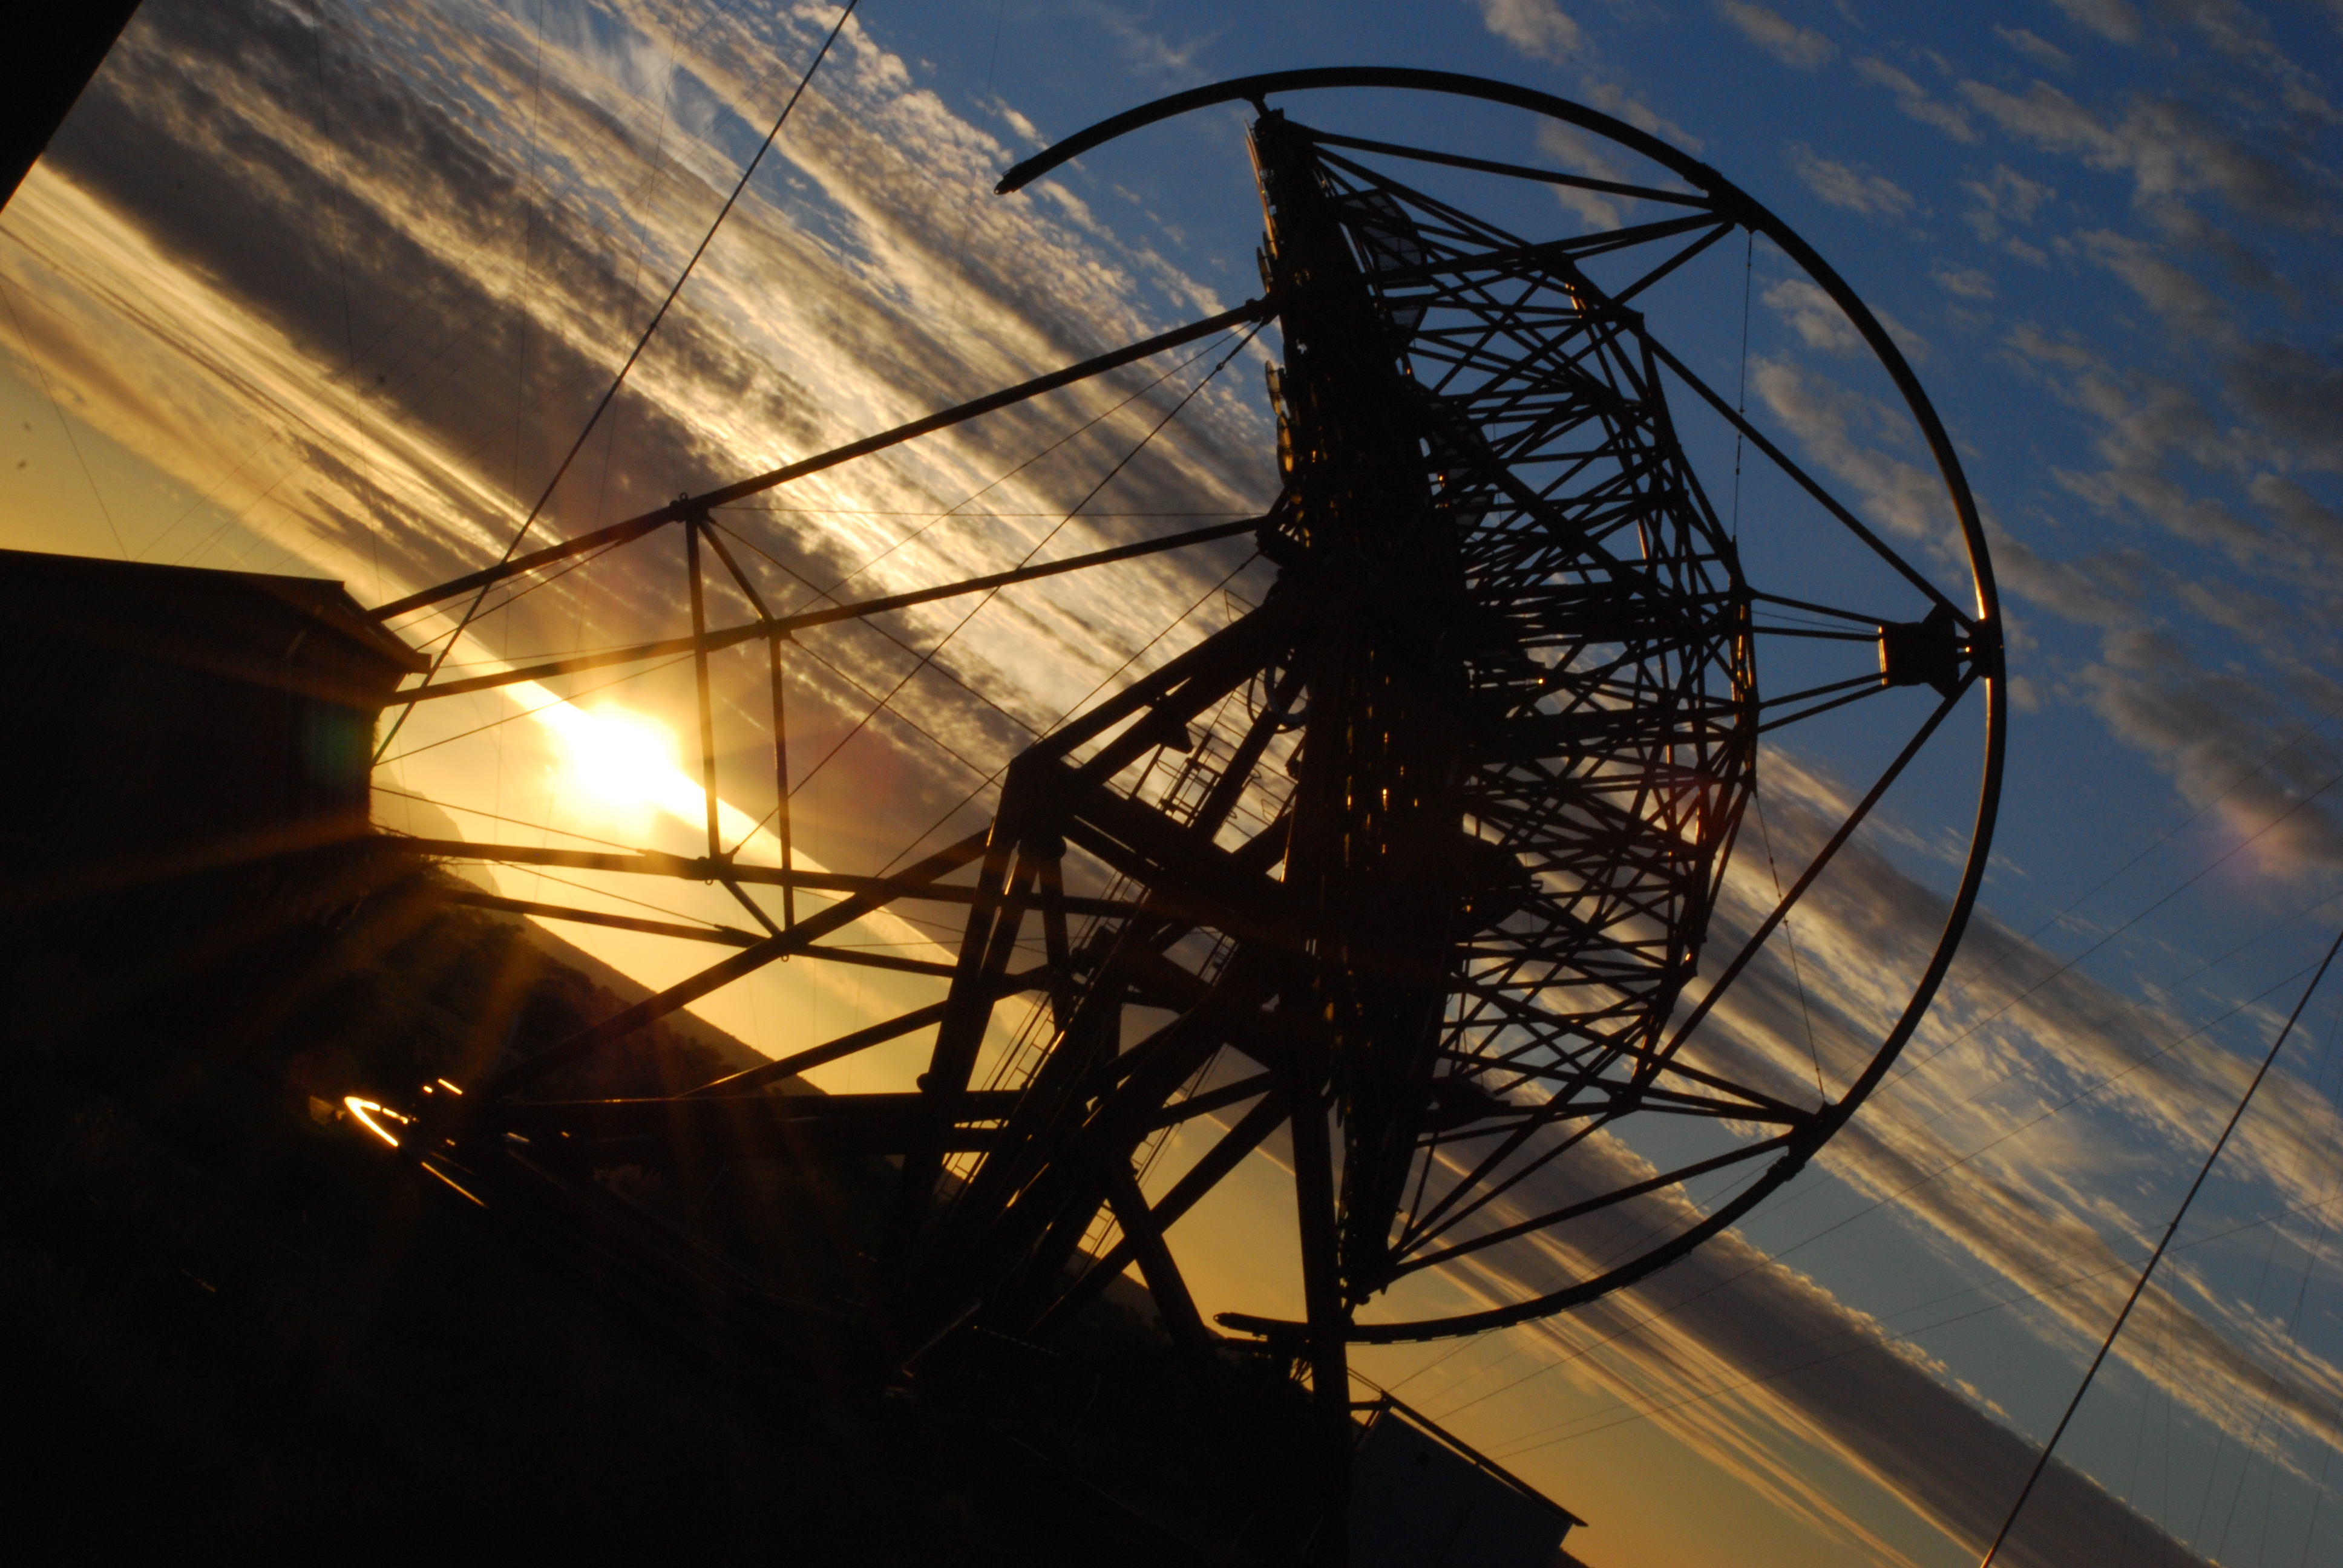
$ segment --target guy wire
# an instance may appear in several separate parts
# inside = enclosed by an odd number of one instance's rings
[[[2244,1091],[2138,1277],[2047,1442],[2044,1444],[2026,1480],[1980,1563],[1979,1568],[1990,1568],[2075,1414],[2191,1206],[2338,951],[2343,951],[2343,930],[2339,931]]]

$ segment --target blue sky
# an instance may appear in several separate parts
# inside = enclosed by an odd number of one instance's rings
[[[1954,435],[1986,518],[2009,618],[2016,702],[2005,809],[1981,920],[1903,1075],[1786,1196],[1694,1262],[1557,1324],[1363,1363],[1594,1522],[1574,1547],[1598,1567],[1718,1561],[1956,1563],[1972,1556],[2127,1282],[2343,909],[2343,701],[2334,631],[2343,558],[2343,350],[2337,287],[2338,5],[2023,0],[1991,7],[1453,0],[1399,5],[870,1],[551,511],[565,533],[1202,314],[1252,292],[1258,225],[1235,109],[1157,128],[1005,201],[987,190],[1005,162],[1139,100],[1230,75],[1323,63],[1409,63],[1505,77],[1599,106],[1714,164],[1804,233],[1892,326]],[[1,545],[335,575],[374,601],[494,558],[828,25],[825,12],[626,2],[366,9],[155,0],[1,222]],[[2317,1007],[2079,1422],[2016,1561],[2068,1561],[2117,1521],[2147,1563],[2157,1531],[2222,1562],[2324,1562],[2343,1552],[2343,1476],[2327,1468],[2343,1390],[2343,1319],[2327,1227],[2341,1167],[2333,999]],[[1142,668],[1204,624],[1231,559],[1152,567],[1103,592],[1070,587],[986,612],[913,696],[963,770],[891,719],[868,727],[806,799],[808,848],[838,864],[915,829],[1131,653]],[[1678,349],[1717,385],[1736,379],[1796,450],[1957,581],[1875,377],[1777,254],[1759,245],[1674,302]],[[1944,890],[1974,783],[1974,741],[1913,789],[1798,940],[1825,1026],[1855,1041],[1877,1011],[1877,971]],[[798,568],[857,567],[896,538],[888,520],[975,493],[1063,425],[1061,408],[913,451],[744,523]],[[1241,511],[1272,494],[1258,369],[1218,377],[1082,526],[1102,542],[1145,531],[1144,511]],[[423,722],[386,784],[456,809],[467,833],[568,812],[561,733],[487,705]],[[1293,113],[1587,174],[1633,161],[1523,116],[1381,96]],[[625,636],[674,606],[626,577],[475,637],[466,659]],[[887,1002],[883,993],[776,976],[713,1015],[771,1050]],[[1049,513],[1080,497],[1131,418],[1101,393],[1096,431],[988,492],[1001,514]],[[806,691],[809,747],[840,738],[900,668],[899,649],[840,640]],[[902,584],[1013,559],[1049,523],[1011,519],[928,534],[874,570]],[[1853,730],[1782,753],[1785,858],[1868,755]],[[679,830],[655,809],[607,803],[582,828],[635,843]],[[1242,1191],[1213,1221],[1245,1238],[1269,1231]],[[654,719],[683,711],[654,678],[628,699]],[[1789,506],[1751,477],[1752,535]],[[1226,1261],[1199,1264],[1213,1291],[1243,1287]],[[649,979],[677,960],[614,948]],[[1815,540],[1784,523],[1785,572]],[[1555,204],[1520,222],[1592,222]]]

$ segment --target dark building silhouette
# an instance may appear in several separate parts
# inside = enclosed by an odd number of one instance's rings
[[[1348,1532],[1351,1568],[1556,1568],[1577,1562],[1563,1549],[1568,1532],[1585,1522],[1413,1411],[1385,1398],[1370,1410],[1354,1454]]]
[[[8,760],[0,770],[0,835],[18,872],[71,873],[144,861],[149,871],[235,864],[345,840],[366,831],[372,734],[379,709],[405,674],[424,668],[423,658],[375,624],[337,582],[0,550],[0,646],[17,678],[0,686],[0,733],[8,737]]]
[[[24,1006],[85,1024],[146,995],[175,994],[351,896],[381,847],[369,829],[369,775],[376,719],[402,678],[426,661],[375,623],[337,582],[0,550],[0,652],[12,674],[0,691],[0,958]]]

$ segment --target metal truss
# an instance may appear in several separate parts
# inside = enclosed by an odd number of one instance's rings
[[[689,653],[696,661],[709,849],[694,859],[454,842],[424,846],[447,856],[723,882],[754,925],[711,930],[469,893],[498,909],[721,943],[736,950],[694,977],[438,1101],[410,1141],[489,1160],[506,1135],[616,1150],[748,1136],[797,1159],[839,1151],[899,1157],[868,1312],[898,1360],[975,1331],[1044,1337],[1114,1277],[1135,1266],[1202,1385],[1213,1383],[1214,1349],[1166,1233],[1266,1142],[1292,1168],[1306,1313],[1290,1322],[1226,1313],[1222,1324],[1278,1343],[1311,1370],[1333,1471],[1349,1426],[1345,1345],[1469,1332],[1554,1312],[1643,1278],[1721,1231],[1795,1173],[1875,1088],[1921,1019],[1975,901],[1997,801],[2004,728],[1997,608],[1983,538],[1956,457],[1906,365],[1861,302],[1792,231],[1712,170],[1595,112],[1520,89],[1422,71],[1347,70],[1245,79],[1133,110],[1011,172],[1010,189],[1122,133],[1209,102],[1247,101],[1267,233],[1262,300],[966,406],[400,600],[389,618],[678,527],[688,541],[690,634],[406,691],[412,701]],[[1233,326],[1275,322],[1285,357],[1270,377],[1284,491],[1269,515],[1055,563],[794,616],[772,614],[709,518],[711,508]],[[1008,767],[990,826],[890,876],[805,872],[791,859],[782,666],[793,631],[1252,532],[1279,577],[1260,607],[1031,746]],[[1860,1071],[1807,1101],[1738,1080],[1693,1050],[1735,982],[1975,687],[1986,693],[1981,803],[1940,941]],[[1845,310],[1905,396],[1959,519],[1976,603],[1965,610],[1650,332],[1637,299],[1736,229],[1767,235]],[[937,1002],[669,1100],[563,1103],[541,1096],[549,1075],[757,968],[786,957],[880,966],[943,981]],[[1937,699],[1762,921],[1725,955],[1707,945],[1769,731],[1916,685]],[[1703,401],[1916,596],[1895,618],[1754,587],[1679,437],[1671,399]],[[1268,94],[1343,86],[1452,92],[1536,110],[1608,136],[1678,176],[1678,188],[1603,181],[1314,130],[1265,107]],[[709,653],[759,639],[769,648],[780,864],[739,864],[719,839]],[[1657,207],[1657,219],[1554,240],[1521,236],[1402,181],[1394,166],[1573,186]],[[766,1094],[776,1081],[926,1030],[933,1039],[917,1091],[816,1097]],[[879,955],[830,940],[873,910],[942,905],[961,932],[950,964]],[[1775,638],[1839,646],[1872,666],[1788,693],[1760,695],[1761,654]],[[1671,1121],[1731,1135],[1673,1168],[1587,1156]],[[1378,1315],[1377,1302],[1415,1279],[1462,1279],[1488,1306],[1424,1317]],[[701,581],[719,567],[758,611],[747,624],[711,628]],[[989,1050],[1002,1001],[1040,999],[1012,1050]],[[1195,1153],[1172,1179],[1141,1181],[1173,1130]],[[1686,1184],[1738,1175],[1725,1198],[1694,1203]]]

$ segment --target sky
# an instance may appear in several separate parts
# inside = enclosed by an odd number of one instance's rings
[[[2343,910],[2343,749],[2334,628],[2343,569],[2343,354],[2334,0],[2025,0],[1964,9],[1823,0],[1421,0],[1412,5],[869,0],[532,528],[558,538],[1229,307],[1258,290],[1242,110],[1215,109],[1098,151],[1017,197],[989,194],[1007,163],[1131,104],[1232,75],[1329,63],[1413,64],[1498,76],[1597,106],[1718,167],[1813,243],[1889,327],[1953,435],[1985,518],[2011,637],[2008,776],[1984,900],[1944,991],[1889,1083],[1789,1190],[1684,1264],[1548,1324],[1361,1356],[1360,1366],[1591,1521],[1571,1547],[1595,1564],[1972,1563]],[[836,15],[823,7],[628,0],[377,5],[151,0],[0,220],[0,546],[331,577],[377,604],[497,558],[547,484]],[[2291,1563],[2343,1560],[2343,1300],[2329,1234],[2343,1171],[2339,989],[2315,1000],[2091,1393],[2005,1561]],[[1258,511],[1276,493],[1259,344],[1219,341],[776,493],[722,518],[768,594],[880,593]],[[988,778],[1035,732],[1257,603],[1267,568],[1231,544],[800,639],[789,678],[798,846],[819,865],[874,868],[931,828],[980,821]],[[688,666],[425,705],[377,777],[381,819],[437,836],[689,849],[699,806],[672,743],[689,725]],[[1722,246],[1651,305],[1654,327],[1947,587],[1963,582],[1940,488],[1852,330],[1775,247]],[[1908,987],[1968,841],[1982,734],[1974,704],[1844,857],[1719,1027],[1764,1071],[1845,1074]],[[645,554],[599,563],[468,628],[451,669],[677,630],[679,563]],[[1534,116],[1389,95],[1295,96],[1297,118],[1605,178],[1655,176],[1629,155]],[[1173,1233],[1209,1306],[1291,1304],[1290,1225],[1266,1155]],[[797,962],[709,999],[709,1018],[775,1054],[926,999],[896,976]],[[1790,729],[1764,759],[1773,859],[1799,864],[1878,765],[1885,727]],[[1857,593],[1865,578],[1756,465],[1733,499],[1755,573]],[[762,662],[720,663],[728,834],[770,854]],[[706,950],[564,929],[651,984],[680,979]],[[1504,198],[1516,232],[1563,234],[1624,216],[1581,194]],[[1719,924],[1746,930],[1780,871],[1745,856]],[[626,909],[618,892],[498,869],[504,892]],[[900,1087],[910,1047],[828,1069],[829,1087]],[[894,919],[863,922],[860,940],[930,956],[950,932]],[[1721,495],[1730,441],[1686,418],[1686,446]],[[628,892],[696,919],[745,920],[690,888]],[[1499,1300],[1527,1278],[1494,1267],[1451,1288]]]

